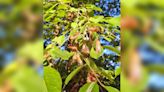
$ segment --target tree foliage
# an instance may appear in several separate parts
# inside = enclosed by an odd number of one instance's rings
[[[50,66],[59,72],[63,83],[58,84],[58,86],[62,86],[63,90],[70,92],[97,92],[101,91],[118,92],[119,87],[117,82],[120,74],[120,66],[112,68],[112,66],[107,66],[110,60],[113,60],[114,64],[119,63],[119,55],[120,57],[119,45],[117,45],[116,41],[119,37],[115,34],[119,34],[119,17],[104,17],[103,15],[95,14],[95,12],[104,12],[101,8],[96,6],[94,3],[100,0],[56,0],[52,1],[44,1],[43,6],[44,12],[43,16],[44,20],[44,25],[43,29],[44,35],[44,39],[50,42],[45,45],[44,54],[44,64],[46,68]],[[51,81],[58,80],[55,75],[50,78],[46,78],[45,81]],[[50,87],[54,87],[55,83],[51,83],[46,86]],[[54,72],[46,72],[44,76],[51,75],[46,73],[52,73]],[[111,54],[106,54],[105,55],[106,51],[113,53]],[[116,58],[115,60],[111,59],[112,57]],[[112,44],[106,44],[110,42]],[[105,41],[105,44],[102,42]],[[49,88],[52,89],[54,88]]]

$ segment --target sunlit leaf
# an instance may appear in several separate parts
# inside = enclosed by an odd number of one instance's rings
[[[79,92],[99,92],[99,87],[97,83],[95,82],[91,82],[93,83],[87,83],[80,88]]]
[[[31,59],[38,60],[36,61],[42,63],[42,61],[43,57],[42,59],[43,53],[43,52],[42,48],[43,50],[42,43],[43,45],[42,40],[38,40],[38,41],[29,42],[25,44],[20,48],[19,49],[17,52],[17,55],[21,57],[21,56],[25,57],[23,56],[28,57],[30,57]],[[30,54],[29,52],[30,50]]]
[[[76,28],[78,26],[77,23],[73,22],[72,24],[71,22],[71,27],[74,28]]]
[[[59,47],[53,46],[55,47],[51,50],[50,51],[51,56],[54,58],[60,58],[64,60],[68,60],[73,54],[73,53],[67,51],[63,51],[58,48]],[[64,53],[64,54],[63,55],[63,53]]]
[[[93,18],[92,16],[89,20],[92,22],[97,23],[102,21],[104,17],[105,16],[94,16]]]
[[[102,12],[102,9],[101,8],[96,6],[92,4],[87,4],[86,7],[88,9],[92,9],[93,10]]]
[[[85,66],[83,65],[84,66],[80,66],[71,72],[67,77],[64,83],[65,87],[73,77]]]
[[[120,26],[120,17],[114,17],[110,18],[106,18],[104,21],[114,26]]]
[[[45,87],[44,82],[41,76],[39,76],[39,74],[34,71],[34,69],[27,67],[22,67],[18,66],[17,68],[20,70],[13,70],[14,72],[8,76],[9,74],[7,75],[8,77],[9,79],[10,77],[10,82],[12,86],[13,89],[14,87],[14,91],[19,92],[47,92],[47,88]],[[3,90],[0,91],[4,92]]]
[[[57,70],[54,69],[48,66],[49,67],[44,67],[44,79],[48,92],[54,92],[52,91],[58,92],[62,92],[62,82],[61,77]]]
[[[114,76],[113,78],[114,72],[110,70],[106,70],[102,68],[99,68],[97,71],[99,74],[105,77],[109,80],[111,80],[109,81],[113,83],[114,81]]]
[[[118,54],[119,55],[120,55],[120,51],[118,49],[111,46],[104,46],[104,48],[108,49]]]
[[[109,92],[121,92],[119,90],[111,86],[105,86],[104,88]]]
[[[58,7],[58,9],[64,9],[64,10],[68,8],[66,4],[60,4]]]
[[[102,37],[109,42],[113,41],[109,38],[105,36]]]
[[[93,60],[88,58],[84,58],[84,60],[88,66],[95,70],[96,72],[98,69],[98,67],[97,66]]]
[[[57,0],[63,3],[71,3],[73,1],[71,0]]]
[[[64,17],[66,14],[67,13],[63,10],[58,10],[57,12],[57,16],[60,17]]]
[[[120,75],[121,71],[121,67],[117,67],[119,68],[116,68],[115,73],[115,77],[118,77],[116,76]]]
[[[90,52],[90,56],[95,59],[98,59],[103,53],[103,48],[101,48],[101,51],[97,53],[94,49],[93,46]]]
[[[64,44],[65,40],[65,36],[64,35],[60,35],[62,36],[56,37],[51,41],[57,42],[56,43],[60,45],[58,46],[62,46]]]
[[[95,82],[77,86],[79,90],[79,86],[82,86],[79,91],[80,92],[99,92],[99,87],[105,87],[101,85],[108,83],[108,85],[112,85],[115,86],[117,82],[117,80],[115,83],[115,78],[120,74],[119,69],[113,70],[104,69],[102,65],[102,63],[107,60],[105,59],[110,59],[110,56],[106,56],[104,53],[103,55],[104,49],[109,49],[111,51],[115,52],[114,55],[120,56],[120,51],[114,46],[109,46],[108,43],[109,42],[113,44],[114,43],[115,45],[114,39],[116,39],[115,32],[119,32],[119,28],[115,27],[120,25],[120,17],[105,17],[108,15],[104,14],[104,16],[102,10],[97,4],[99,0],[49,0],[44,3],[45,5],[48,1],[48,3],[52,3],[44,8],[44,23],[47,25],[43,27],[45,28],[48,33],[45,38],[51,40],[51,45],[45,46],[46,48],[47,55],[51,57],[47,59],[55,60],[55,61],[59,60],[60,61],[56,63],[54,67],[60,71],[62,76],[62,80],[64,80],[63,91],[74,91],[74,81],[78,82],[78,81],[74,80],[75,76],[80,76],[77,74],[81,74],[80,75],[84,72],[93,71],[95,75],[96,74],[98,79],[100,80],[99,85]],[[79,65],[71,65],[71,66],[66,62],[72,60],[74,53],[78,53],[81,60],[87,67],[83,71],[83,64]],[[117,92],[116,90],[111,87],[106,86],[106,89],[110,92]],[[84,47],[87,47],[83,44],[86,44],[88,48],[88,53],[87,54],[83,53],[83,49],[85,51]],[[100,41],[101,38],[108,41],[107,43],[102,43],[101,45]],[[54,29],[54,28],[57,24],[63,30],[59,29],[59,30]],[[100,91],[105,91],[105,89],[101,89]],[[54,31],[58,33],[54,35]],[[74,57],[74,61],[78,59]],[[67,70],[68,71],[71,71],[70,70],[72,71],[68,74]],[[50,92],[56,92],[56,90],[54,90]],[[105,44],[107,45],[107,47],[103,45]],[[64,46],[64,51],[63,49]]]

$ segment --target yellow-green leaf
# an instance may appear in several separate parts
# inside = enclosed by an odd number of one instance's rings
[[[87,83],[82,86],[79,91],[80,92],[99,92],[99,87],[97,83],[95,82],[91,82],[93,83]]]
[[[119,90],[111,86],[104,86],[105,89],[109,92],[119,92]]]
[[[80,66],[71,72],[67,77],[64,83],[65,87],[73,77],[85,66],[83,65],[84,66]]]
[[[60,58],[64,60],[68,60],[73,54],[74,53],[70,52],[64,50],[64,51],[59,49],[58,47],[54,46],[55,47],[51,50],[50,51],[51,56],[54,58]]]
[[[48,92],[55,92],[53,91],[58,92],[62,92],[62,80],[60,75],[58,71],[48,66],[49,67],[44,67],[44,79]]]
[[[62,36],[56,37],[51,41],[53,41],[57,43],[58,44],[60,45],[58,46],[62,46],[64,44],[65,40],[65,36],[63,34]]]
[[[102,50],[98,53],[95,51],[93,47],[92,48],[90,52],[90,56],[95,59],[98,59],[103,53],[103,48],[100,49]]]

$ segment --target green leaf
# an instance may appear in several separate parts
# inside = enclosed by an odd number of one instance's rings
[[[38,41],[30,42],[29,42],[21,46],[21,48],[19,48],[18,52],[17,50],[17,55],[21,56],[25,56],[37,61],[41,63],[42,63],[43,57],[42,59],[43,53],[43,49],[42,45],[43,43],[42,42],[44,41],[40,40],[36,40]],[[30,54],[29,52],[30,50]]]
[[[53,91],[58,92],[62,92],[62,80],[60,75],[57,70],[54,69],[48,66],[49,67],[44,67],[44,79],[48,92],[55,92]]]
[[[73,53],[66,51],[60,50],[58,47],[54,46],[55,47],[51,50],[50,51],[51,56],[54,58],[60,58],[64,60],[68,60],[73,54]]]
[[[6,78],[9,78],[11,84],[14,89],[15,92],[47,92],[47,89],[44,83],[44,81],[41,76],[40,77],[38,73],[36,73],[36,71],[34,69],[27,67],[24,66],[22,67],[19,66],[20,64],[15,63],[13,64],[19,67],[16,68],[18,69],[13,70],[12,74],[6,74],[2,77],[7,76],[9,76]],[[4,92],[3,89],[2,92]]]
[[[114,26],[120,26],[120,17],[114,17],[110,18],[106,18],[104,21]]]
[[[79,92],[99,92],[99,87],[97,83],[95,82],[91,82],[93,83],[87,83],[80,88]]]
[[[47,45],[47,46],[45,50],[47,50],[51,49],[53,45],[51,44]]]
[[[72,24],[71,22],[71,27],[75,29],[78,25],[76,24],[78,23],[74,22]]]
[[[60,19],[62,18],[56,18],[58,17],[54,18],[53,23],[56,24],[59,22],[60,22],[64,21]]]
[[[62,10],[68,9],[67,5],[65,4],[60,4],[58,7],[58,9],[64,9]]]
[[[117,67],[119,68],[116,68],[115,73],[115,77],[117,77],[121,72],[121,67]]]
[[[72,31],[71,29],[70,36],[72,36],[76,34],[74,33],[78,33],[77,32],[74,28]]]
[[[88,4],[87,3],[86,8],[89,9],[102,12],[102,9],[101,8],[96,6],[92,4]]]
[[[66,14],[67,13],[63,10],[58,10],[57,12],[57,16],[60,17],[64,17]]]
[[[111,86],[104,86],[105,89],[109,92],[119,92],[119,90]]]
[[[95,16],[93,17],[92,17],[89,19],[90,21],[95,23],[102,22],[102,21],[104,17],[105,16]]]
[[[94,31],[92,35],[93,39],[98,39],[99,35],[99,34],[95,32]]]
[[[52,3],[48,3],[46,4],[45,4],[43,8],[46,10],[50,8],[50,6],[51,8],[53,4]]]
[[[64,83],[64,86],[66,86],[73,77],[85,66],[83,65],[84,66],[80,66],[71,72],[67,77]]]
[[[54,14],[52,14],[47,17],[43,19],[46,21],[51,21],[51,18],[52,20],[55,15],[56,14]]]
[[[94,61],[92,59],[88,58],[84,58],[84,60],[88,66],[95,70],[96,72],[98,69],[98,68]]]
[[[111,46],[104,46],[104,48],[108,49],[114,52],[119,55],[120,55],[120,51],[117,49]]]
[[[56,37],[51,41],[53,41],[57,43],[58,44],[60,45],[58,46],[62,46],[64,44],[65,40],[65,36],[63,34],[62,36]]]
[[[102,68],[99,68],[97,71],[99,74],[105,77],[109,80],[110,80],[111,83],[115,82],[114,81],[114,76],[113,78],[114,72],[110,70],[106,70]]]
[[[94,10],[97,11],[102,12],[102,9],[99,7],[94,7]]]
[[[83,26],[84,22],[85,24],[86,19],[84,19],[79,22],[79,26]]]
[[[92,48],[90,52],[90,56],[95,59],[98,59],[103,53],[103,48],[100,49],[102,50],[98,53],[95,51],[93,47]]]
[[[96,19],[99,19],[100,20],[104,18],[104,16],[97,16],[99,15],[93,17]]]
[[[71,0],[57,0],[63,3],[71,3],[73,1]]]
[[[71,6],[69,11],[73,12],[77,12],[79,10],[76,8],[72,7]]]
[[[94,89],[93,87],[92,92],[99,92],[99,85],[97,83],[94,85]]]
[[[105,36],[102,37],[109,42],[113,41],[109,38]]]

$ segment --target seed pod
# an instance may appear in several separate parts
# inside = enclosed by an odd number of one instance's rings
[[[76,62],[77,58],[75,54],[74,54],[72,58],[71,65]]]
[[[94,32],[98,33],[96,32],[101,32],[101,28],[97,26],[92,26],[94,27],[89,27],[88,30],[89,35],[90,39],[92,39],[93,41],[94,37],[93,39],[93,34]]]
[[[79,65],[83,65],[83,61],[81,59],[79,54],[77,54],[77,62]]]
[[[96,82],[96,78],[93,71],[89,71],[87,75],[87,81],[88,83],[92,82]]]
[[[141,79],[142,73],[141,69],[142,69],[141,59],[138,52],[139,51],[133,50],[130,52],[129,58],[130,56],[129,61],[128,63],[130,64],[126,67],[128,67],[128,79],[129,79],[131,83],[135,84]]]
[[[79,65],[83,65],[83,61],[81,59],[79,54],[77,53],[75,53],[72,58],[72,60],[71,64],[76,63]]]
[[[101,44],[99,40],[96,40],[96,51],[98,54],[101,50]]]
[[[51,63],[52,58],[50,54],[49,53],[45,53],[44,56],[44,58],[49,62],[47,63]]]
[[[129,29],[133,31],[135,29],[139,27],[139,22],[136,18],[127,16],[125,18],[124,16],[121,20],[121,28],[124,29]]]
[[[60,26],[56,25],[55,24],[55,29],[61,30],[60,29],[62,28]]]
[[[55,38],[59,33],[59,30],[57,28],[54,33]]]
[[[100,32],[101,31],[100,27],[96,26],[91,26],[93,27],[89,27],[88,30],[88,31],[95,32]]]
[[[89,55],[89,49],[87,45],[85,44],[83,44],[82,47],[81,52],[85,55]]]
[[[68,12],[67,17],[68,20],[72,21],[75,17],[75,13],[71,12]]]
[[[55,25],[54,34],[56,37],[59,33],[61,28],[59,27],[61,26]]]
[[[68,46],[68,50],[69,49],[72,51],[78,51],[77,46],[74,46],[69,44]]]

